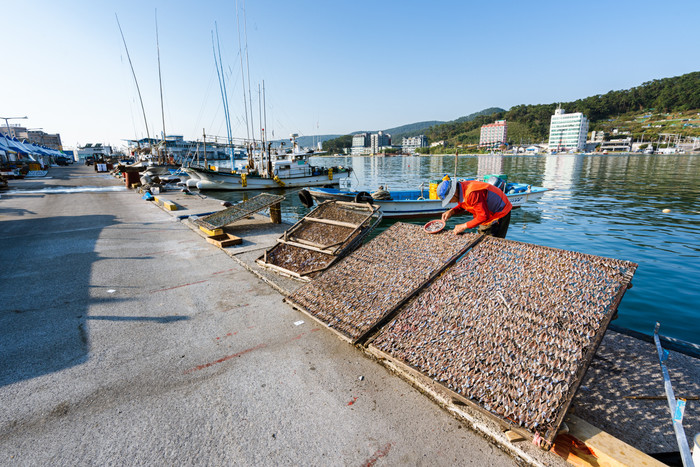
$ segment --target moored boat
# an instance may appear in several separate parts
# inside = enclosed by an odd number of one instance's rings
[[[343,190],[332,188],[310,188],[300,192],[299,196],[303,204],[308,204],[310,198],[318,203],[330,199],[359,202],[368,202],[379,206],[385,218],[406,218],[431,217],[438,215],[455,206],[455,202],[443,208],[441,199],[430,199],[428,190],[421,189],[389,190],[390,199],[375,199],[368,192]],[[533,187],[527,184],[515,183],[507,183],[505,193],[514,208],[519,207],[526,202],[540,198],[550,189],[542,187]]]
[[[193,166],[187,167],[187,172],[195,179],[199,179],[196,183],[196,187],[201,190],[254,190],[314,186],[339,185],[341,179],[348,178],[353,169],[349,167],[334,166],[330,167],[311,166],[309,159],[313,152],[299,152],[295,139],[296,135],[292,135],[294,149],[291,153],[275,154],[259,154],[259,160],[249,162],[250,170],[237,170],[230,168],[211,166],[203,167]]]

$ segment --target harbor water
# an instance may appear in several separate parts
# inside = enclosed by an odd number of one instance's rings
[[[632,283],[621,304],[616,325],[652,335],[656,321],[661,323],[660,334],[700,344],[700,298],[695,281],[700,277],[700,156],[666,155],[648,155],[460,156],[377,157],[334,157],[312,158],[311,164],[352,166],[351,189],[373,192],[382,184],[390,190],[416,188],[423,182],[427,198],[429,181],[447,174],[465,178],[479,178],[489,174],[507,174],[509,180],[552,189],[540,199],[513,211],[507,239],[631,261],[639,264]],[[277,190],[287,196],[282,207],[282,218],[293,223],[309,211],[298,200],[297,190]],[[207,195],[224,200],[237,201],[254,196],[257,192],[207,192]],[[450,222],[464,222],[472,217],[458,217]],[[379,228],[387,228],[394,221],[384,221]],[[430,219],[411,222],[423,223]]]

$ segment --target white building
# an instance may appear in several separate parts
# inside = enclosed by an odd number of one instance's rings
[[[367,155],[371,153],[370,146],[370,133],[361,133],[353,135],[352,142],[351,155]]]
[[[89,143],[82,147],[78,147],[76,151],[78,159],[78,161],[84,161],[87,156],[92,156],[96,159],[98,159],[111,156],[113,152],[111,146],[104,146],[100,143],[93,144]]]
[[[621,138],[611,139],[607,141],[602,142],[600,147],[600,151],[617,152],[630,152],[632,147],[632,137],[627,137],[625,138]]]
[[[387,147],[391,147],[391,135],[385,134],[381,131],[371,135],[370,138],[371,154],[379,154],[383,152]]]
[[[405,138],[402,139],[402,151],[405,153],[415,153],[417,148],[427,147],[428,143],[427,144],[427,139],[423,134],[418,136]]]
[[[488,124],[481,127],[479,147],[491,149],[496,149],[503,145],[505,145],[507,141],[507,124],[506,120],[497,120],[492,124]]]
[[[585,146],[589,125],[588,119],[581,113],[566,114],[563,109],[559,108],[555,112],[551,119],[549,141],[549,147],[550,151],[558,151],[583,150]]]

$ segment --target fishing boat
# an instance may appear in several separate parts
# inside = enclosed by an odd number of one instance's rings
[[[299,191],[299,197],[304,205],[314,201],[318,203],[330,199],[359,202],[367,202],[379,206],[384,218],[407,218],[430,217],[441,214],[450,208],[455,207],[456,203],[449,204],[444,208],[440,199],[431,199],[429,191],[421,187],[420,189],[389,190],[390,199],[375,199],[368,192],[341,190],[333,188],[311,188]],[[550,189],[542,187],[533,187],[527,184],[515,183],[506,183],[504,192],[515,209],[527,202],[541,198]]]
[[[293,134],[291,138],[293,145],[293,152],[280,154],[260,153],[258,160],[249,162],[249,169],[243,170],[213,166],[201,167],[190,166],[186,169],[193,179],[198,179],[195,186],[201,190],[255,190],[279,188],[336,185],[340,185],[340,180],[348,178],[353,168],[338,166],[329,167],[311,166],[309,159],[315,153],[300,151],[295,139],[297,135]]]

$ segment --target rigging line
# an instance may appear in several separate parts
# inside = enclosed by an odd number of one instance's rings
[[[201,128],[200,122],[202,121],[210,92],[213,84],[214,75],[214,71],[212,71],[210,77],[200,109],[195,123],[195,128],[191,133],[196,134],[198,130],[196,129]]]
[[[217,56],[214,38],[214,31],[211,31],[212,35],[212,47],[215,64],[220,89],[222,105],[223,105],[224,119],[226,123],[228,129],[228,115],[226,101],[224,94],[224,88],[222,83],[223,81],[222,73],[220,72],[219,63],[217,60]]]
[[[129,111],[132,123],[134,137],[138,137],[138,132],[135,121],[133,107],[133,96],[128,100],[129,104]],[[131,81],[128,77],[125,82],[128,90],[128,95],[132,96],[132,90],[129,85]],[[124,64],[123,59],[123,55],[120,54],[120,61],[122,65],[122,72],[124,72],[123,67]]]
[[[248,83],[248,91],[250,104],[251,120],[251,128],[254,128],[254,122],[252,104],[252,97],[250,87],[251,80],[250,79],[250,71],[248,53],[247,23],[247,17],[245,4],[245,0],[243,0],[243,14],[244,24],[245,46],[246,60],[246,64]],[[254,136],[254,130],[253,133]]]
[[[159,81],[160,89],[161,111],[162,116],[163,132],[162,133],[164,150],[167,145],[166,140],[166,132],[164,112],[164,107],[163,92],[161,70],[160,54],[159,43],[158,24],[157,19],[157,7],[155,10],[155,21],[156,35],[157,47],[158,67]]]
[[[118,16],[115,11],[115,16],[118,26],[125,48],[127,56],[136,86],[142,110],[146,131],[147,137],[150,144],[150,136],[147,123],[145,111],[140,90],[138,84],[133,66],[128,49],[121,26],[119,21]]]
[[[233,147],[232,149],[233,141],[231,131],[231,114],[229,113],[228,102],[228,94],[226,91],[226,72],[224,69],[224,65],[221,59],[221,45],[219,42],[219,26],[214,20],[214,26],[216,29],[216,45],[219,50],[219,66],[221,69],[221,83],[224,88],[224,106],[226,109],[226,134],[228,135],[229,153],[231,157],[231,164],[233,164]]]
[[[248,119],[248,115],[247,102],[245,94],[245,71],[243,65],[243,59],[241,47],[241,43],[240,24],[239,14],[238,1],[236,0],[236,13],[237,25],[239,44],[239,55],[241,64],[242,84],[244,102],[245,116],[247,139],[250,140],[250,128]]]

